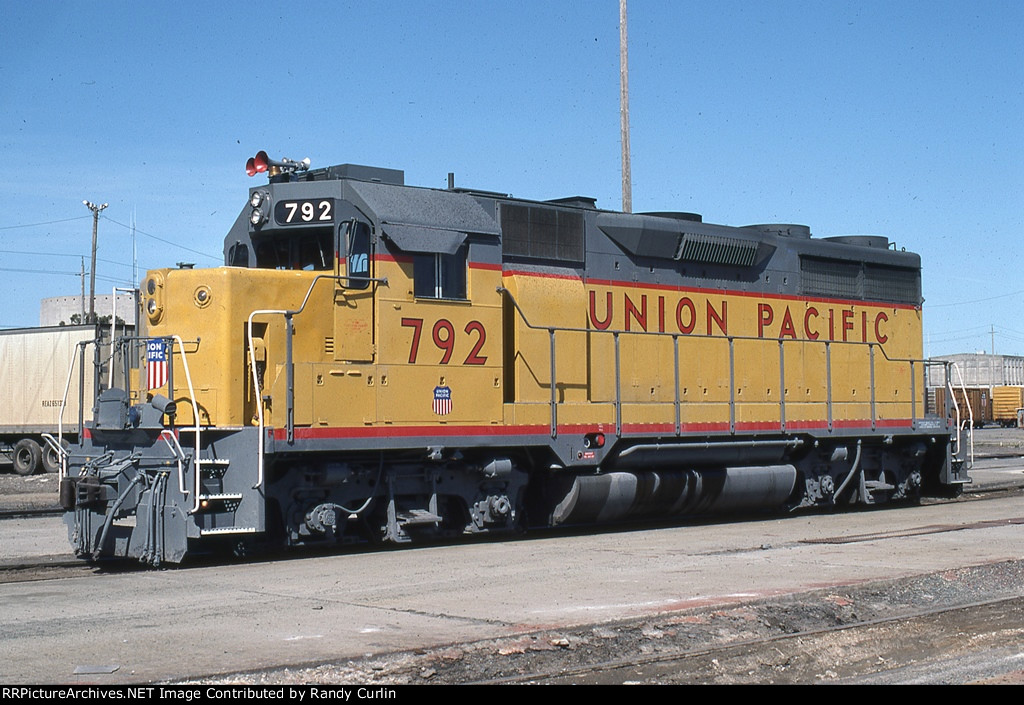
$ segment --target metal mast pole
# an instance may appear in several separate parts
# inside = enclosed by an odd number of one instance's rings
[[[85,324],[85,280],[84,257],[81,257],[81,267],[80,282],[81,286],[80,311],[81,316],[80,317],[79,324]]]
[[[90,324],[95,324],[96,320],[95,307],[95,277],[98,221],[99,213],[107,207],[107,203],[98,206],[87,200],[83,200],[83,204],[92,211],[93,215],[92,243],[91,254],[90,283],[90,301],[88,318],[86,322]]]
[[[632,213],[631,176],[629,130],[628,79],[627,0],[620,0],[620,111],[621,142],[622,154],[622,210],[626,213]]]

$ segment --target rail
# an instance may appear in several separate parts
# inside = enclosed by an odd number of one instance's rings
[[[189,494],[185,483],[184,468],[187,459],[176,435],[170,429],[166,429],[161,432],[159,437],[166,443],[177,461],[177,474],[179,487],[179,491],[186,496]],[[198,489],[196,493],[198,497]]]
[[[77,354],[73,355],[68,371],[64,392],[58,414],[58,426],[57,445],[59,449],[60,467],[57,480],[62,481],[67,475],[67,454],[63,447],[63,417],[67,404],[67,400],[75,367],[76,360],[81,358],[80,375],[83,379],[79,386],[79,434],[84,429],[84,360],[85,348],[90,344],[95,344],[96,340],[91,341],[81,341],[76,344]]]
[[[901,404],[909,403],[911,428],[917,429],[919,420],[927,413],[923,400],[917,398],[918,374],[929,362],[923,359],[890,357],[881,343],[871,342],[823,340],[789,340],[749,336],[693,334],[653,331],[607,330],[581,327],[540,325],[531,322],[512,293],[506,287],[496,287],[499,295],[506,297],[528,329],[547,332],[549,340],[550,433],[552,438],[557,437],[559,408],[557,375],[556,334],[570,333],[612,336],[614,350],[614,398],[609,400],[614,408],[616,436],[621,436],[623,427],[623,408],[625,404],[674,404],[674,432],[677,437],[683,434],[682,413],[684,403],[680,393],[681,381],[679,338],[719,341],[728,347],[729,400],[710,403],[728,404],[730,433],[735,434],[737,429],[737,408],[744,403],[737,400],[737,344],[752,342],[764,345],[776,344],[778,348],[779,390],[777,402],[752,402],[778,406],[778,431],[785,432],[790,423],[787,419],[787,407],[786,390],[786,349],[796,345],[818,345],[823,347],[825,359],[825,399],[814,403],[823,404],[828,431],[835,430],[836,406],[862,402],[836,401],[833,389],[833,346],[852,346],[864,348],[867,359],[870,394],[868,401],[871,431],[878,429],[880,403],[876,393],[876,370],[879,358],[889,363],[902,363],[908,366],[911,392],[909,402],[894,402]],[[674,392],[672,401],[664,400],[649,402],[624,401],[622,390],[622,359],[620,343],[623,336],[656,336],[672,339],[673,355]]]
[[[973,410],[969,400],[961,370],[957,363],[950,361],[949,366],[959,379],[959,388],[963,396],[964,404],[967,408],[967,418],[962,419],[954,388],[948,370],[946,374],[946,389],[955,411],[955,420],[957,430],[953,453],[957,457],[961,452],[961,440],[966,423],[969,448],[969,467],[973,467],[974,461],[974,445],[973,440],[974,421]]]
[[[193,429],[195,437],[195,453],[193,457],[193,475],[194,503],[190,514],[199,511],[200,505],[200,461],[199,463],[201,445],[200,434],[201,434],[200,415],[183,340],[179,335],[166,336],[174,340],[178,345],[183,368],[189,393],[189,398],[192,408],[194,425]],[[168,390],[169,396],[173,401],[173,379],[172,375],[173,365],[169,364]],[[187,494],[183,488],[183,493]]]
[[[110,325],[110,341],[116,340],[117,318],[117,306],[118,292],[131,293],[137,305],[139,289],[135,288],[128,288],[115,286],[112,290],[111,303],[112,301],[112,309]],[[111,363],[109,366],[108,388],[114,387],[114,367]],[[136,320],[134,324],[134,330],[138,332],[138,305],[134,306],[136,316]],[[123,323],[124,332],[127,333],[127,323]],[[113,359],[113,350],[111,356]]]
[[[257,413],[258,436],[257,481],[252,489],[259,489],[264,482],[265,428],[262,393],[259,382],[256,363],[253,330],[253,321],[256,315],[280,315],[285,318],[286,326],[286,431],[288,444],[294,441],[294,368],[292,343],[293,331],[293,317],[302,313],[306,306],[317,283],[322,280],[345,281],[356,281],[387,285],[387,278],[353,277],[335,274],[330,275],[322,274],[314,277],[298,309],[258,309],[251,312],[247,318],[247,344],[250,370],[252,375],[254,401]]]

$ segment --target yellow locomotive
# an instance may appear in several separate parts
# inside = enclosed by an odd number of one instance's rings
[[[813,239],[806,227],[790,225],[721,226],[687,213],[627,214],[600,210],[584,197],[537,202],[490,192],[405,186],[403,172],[348,164],[310,171],[307,162],[272,161],[262,152],[247,165],[250,175],[266,171],[270,182],[256,186],[225,240],[225,267],[150,271],[140,291],[145,339],[122,341],[123,349],[145,345],[147,362],[135,388],[102,391],[89,433],[65,456],[61,495],[74,550],[83,557],[131,556],[150,563],[178,562],[190,551],[268,543],[411,541],[456,535],[716,511],[882,502],[956,490],[968,479],[949,415],[925,413],[919,258],[874,235]]]

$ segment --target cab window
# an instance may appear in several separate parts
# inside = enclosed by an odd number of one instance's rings
[[[414,295],[419,298],[456,299],[467,299],[467,247],[463,246],[455,254],[423,253],[414,255]]]
[[[366,289],[370,283],[369,279],[370,275],[369,265],[371,244],[370,229],[366,222],[353,221],[346,224],[348,232],[348,244],[346,258],[346,264],[347,274],[349,278],[346,285],[350,288],[357,289]]]
[[[270,269],[320,271],[333,269],[333,250],[331,230],[323,229],[318,231],[299,234],[289,234],[261,239],[255,243],[256,267]]]

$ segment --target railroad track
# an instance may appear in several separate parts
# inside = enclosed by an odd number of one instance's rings
[[[31,507],[7,509],[0,509],[0,521],[8,519],[29,518],[52,516],[58,516],[64,511],[56,505],[52,507],[40,508]]]
[[[651,655],[634,654],[569,668],[561,667],[469,682],[488,685],[519,683],[556,684],[677,684],[859,682],[909,683],[923,677],[934,683],[934,672],[945,672],[946,682],[957,683],[988,679],[1008,669],[1015,682],[1024,682],[1018,657],[1024,642],[1024,595],[984,600],[957,606],[908,611],[884,617],[676,652]],[[985,652],[984,665],[970,655]]]
[[[42,580],[90,574],[99,568],[94,565],[73,557],[69,548],[67,554],[36,556],[27,556],[17,559],[5,561],[0,557],[0,584],[30,580]],[[1024,484],[1019,486],[983,487],[969,487],[961,497],[953,499],[928,498],[922,503],[933,504],[988,500],[1024,492]],[[41,506],[0,510],[0,524],[6,521],[39,519],[48,517],[57,518],[63,511],[57,506]],[[114,572],[129,571],[140,569],[133,561],[117,561],[103,564],[101,569]],[[192,566],[209,565],[225,560],[222,556],[198,557],[192,561]],[[653,528],[663,527],[664,523],[630,524],[628,528],[635,530],[649,526]],[[606,526],[593,529],[601,532],[616,531],[615,527]],[[586,532],[585,527],[577,530],[562,530],[571,533]],[[277,555],[270,551],[264,558],[271,559]],[[720,516],[708,519],[717,522],[723,520]],[[537,536],[550,535],[550,532],[537,532]],[[864,508],[853,508],[848,511],[864,511]],[[249,560],[260,560],[261,556],[252,556]],[[346,547],[337,547],[337,551],[344,552]],[[743,521],[745,517],[737,517],[735,521]],[[932,530],[942,530],[942,527],[932,527]],[[64,549],[63,544],[54,549]],[[762,514],[752,518],[763,518]],[[861,539],[870,540],[870,536]]]

